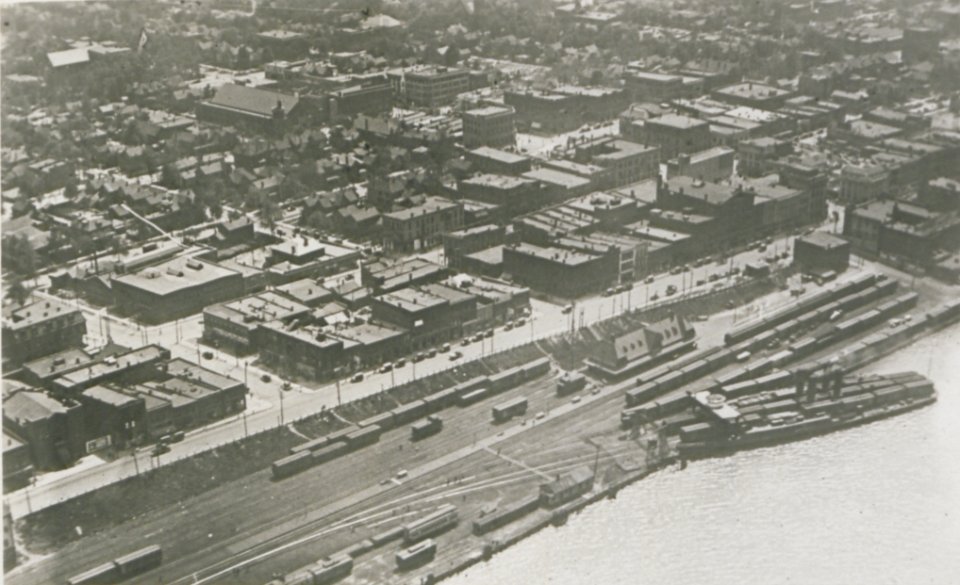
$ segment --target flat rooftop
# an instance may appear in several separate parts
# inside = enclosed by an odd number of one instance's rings
[[[813,233],[800,237],[799,241],[811,244],[819,248],[828,249],[840,248],[849,245],[848,241],[828,233],[820,231],[814,231]]]
[[[262,322],[274,320],[284,320],[296,315],[309,312],[308,307],[273,291],[267,291],[229,302],[210,306],[204,310],[204,314],[212,314],[230,321],[242,323]]]
[[[378,300],[383,303],[409,313],[415,313],[425,311],[449,303],[446,299],[436,296],[418,288],[408,287],[378,296]]]
[[[546,168],[539,168],[522,174],[522,176],[561,187],[567,189],[574,189],[584,187],[590,184],[589,180],[579,176],[564,172]]]
[[[69,387],[83,384],[91,380],[96,380],[108,375],[113,372],[135,367],[147,363],[159,360],[169,355],[168,351],[157,345],[149,345],[113,356],[109,361],[94,362],[87,367],[69,372],[58,378],[56,382],[59,386]]]
[[[716,94],[744,99],[757,100],[761,100],[781,97],[789,94],[790,92],[766,84],[751,82],[745,82],[724,87],[716,90]]]
[[[646,221],[640,221],[626,226],[626,229],[635,236],[660,241],[666,243],[673,243],[682,241],[687,239],[692,236],[686,233],[657,227],[652,226]]]
[[[420,205],[406,209],[386,213],[382,214],[384,218],[389,218],[400,221],[406,221],[416,217],[436,213],[455,208],[457,207],[457,203],[447,199],[433,196],[428,198]]]
[[[333,292],[320,285],[316,280],[309,279],[302,279],[276,287],[276,290],[293,298],[302,303],[311,304],[314,302],[320,302],[334,297]]]
[[[464,184],[481,186],[505,190],[517,188],[533,184],[533,180],[508,175],[492,174],[484,173],[469,178],[463,181]]]
[[[573,266],[580,265],[595,260],[596,256],[561,248],[551,247],[541,247],[533,244],[525,243],[521,243],[510,247],[515,251],[527,255],[569,266]]]
[[[693,128],[702,127],[707,125],[706,121],[691,117],[678,114],[668,114],[647,120],[645,124],[652,124],[674,128],[683,130]]]
[[[467,258],[485,264],[496,266],[503,264],[503,245],[498,245],[488,248],[466,255]]]
[[[14,330],[29,327],[48,320],[72,313],[80,314],[78,309],[61,301],[47,298],[42,299],[33,296],[23,305],[18,307],[6,306],[3,311],[3,328]]]
[[[193,258],[179,257],[136,273],[111,278],[115,282],[119,282],[132,287],[144,290],[157,295],[164,295],[186,290],[236,275],[236,271],[214,264]]]
[[[507,151],[485,146],[468,151],[470,154],[481,157],[490,159],[509,164],[518,164],[528,160],[528,157]]]
[[[478,117],[488,117],[493,116],[513,114],[515,110],[511,107],[499,106],[487,106],[485,107],[472,109],[465,112],[466,115]]]

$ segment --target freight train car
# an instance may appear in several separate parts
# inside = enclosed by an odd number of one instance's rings
[[[491,388],[480,388],[466,393],[459,396],[457,400],[457,405],[461,407],[465,407],[480,401],[491,395]]]
[[[528,363],[522,366],[523,376],[524,380],[530,380],[549,373],[551,368],[551,363],[549,358],[543,357]]]
[[[282,479],[299,473],[307,469],[313,465],[312,455],[310,451],[302,451],[300,452],[277,460],[272,463],[271,468],[274,479]]]
[[[119,573],[115,563],[111,561],[77,575],[70,577],[67,581],[67,585],[112,585],[119,580]]]
[[[290,454],[295,454],[304,451],[310,451],[324,446],[328,444],[329,440],[327,436],[323,436],[308,441],[295,446],[290,449]]]
[[[423,400],[416,400],[396,408],[391,411],[394,426],[400,426],[406,424],[424,416],[427,414],[427,403]]]
[[[864,274],[856,277],[847,283],[817,293],[767,317],[754,322],[743,325],[726,334],[724,340],[727,345],[732,345],[750,338],[800,316],[813,311],[837,299],[863,290],[876,282],[876,275],[870,274]]]
[[[495,423],[502,423],[516,416],[522,415],[526,412],[528,405],[527,397],[517,397],[505,403],[493,407],[492,412],[492,416]]]
[[[346,443],[350,449],[358,449],[378,442],[382,433],[382,429],[376,425],[356,430],[346,436]]]
[[[139,550],[120,557],[114,560],[67,579],[67,585],[112,585],[160,566],[163,560],[162,548],[157,545],[150,545]]]
[[[115,560],[119,574],[123,578],[128,578],[160,566],[162,564],[163,556],[161,547],[157,545],[152,545],[120,557]]]
[[[416,441],[420,440],[438,433],[443,429],[443,420],[436,416],[430,416],[425,419],[414,424],[411,428],[411,440]]]
[[[315,450],[310,452],[313,464],[318,465],[330,461],[347,453],[350,448],[347,444],[341,442],[337,442]]]
[[[327,585],[343,579],[351,574],[354,565],[354,561],[352,557],[348,555],[338,555],[338,556],[320,561],[308,569],[312,577],[312,581],[311,585]]]
[[[432,539],[427,539],[419,543],[397,552],[395,558],[398,569],[403,570],[411,569],[424,564],[430,561],[435,557],[437,549],[437,543]]]
[[[403,539],[406,544],[411,544],[428,537],[439,534],[456,526],[459,520],[457,508],[450,504],[445,504],[432,513],[424,517],[404,525]]]

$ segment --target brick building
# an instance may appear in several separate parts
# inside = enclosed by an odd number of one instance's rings
[[[72,347],[79,347],[83,345],[83,338],[86,333],[86,321],[81,311],[62,302],[55,300],[43,299],[33,296],[23,306],[6,305],[3,310],[2,341],[4,361],[13,364],[17,364]]]
[[[471,149],[483,146],[497,147],[514,146],[516,139],[515,110],[511,107],[488,106],[481,108],[467,110],[462,115],[463,131],[463,143],[466,148]]]
[[[504,227],[494,224],[487,224],[465,229],[453,231],[443,235],[444,256],[448,266],[455,269],[460,268],[464,256],[495,246],[503,244],[506,236]]]
[[[851,247],[850,242],[827,233],[818,231],[796,239],[794,243],[793,256],[794,264],[802,271],[806,273],[822,273],[828,271],[840,273],[846,270],[848,266]]]
[[[471,294],[439,284],[431,284],[418,287],[413,287],[396,290],[373,299],[371,303],[373,319],[406,330],[408,334],[409,349],[419,349],[461,337],[465,331],[465,325],[475,320],[477,313],[477,299]]]
[[[458,94],[470,91],[471,87],[469,70],[428,65],[423,65],[400,70],[389,71],[388,75],[395,95],[401,102],[415,106],[429,108],[435,108],[451,104]]]
[[[212,305],[203,309],[203,336],[204,342],[215,347],[244,354],[256,351],[258,345],[256,337],[260,323],[275,321],[288,323],[309,317],[310,307],[294,301],[278,292],[267,291],[226,303]]]
[[[236,126],[280,133],[296,124],[305,113],[305,109],[299,97],[263,89],[231,84],[226,84],[219,88],[213,98],[200,104],[197,110],[197,119],[201,121]]]
[[[644,121],[642,126],[635,124],[630,126],[631,130],[624,136],[629,140],[642,144],[660,147],[660,160],[668,160],[682,153],[690,153],[703,150],[713,145],[713,138],[710,132],[710,125],[707,121],[676,114],[668,114]]]
[[[444,198],[432,196],[427,198],[425,202],[417,206],[383,214],[383,245],[385,250],[409,252],[426,249],[440,242],[442,234],[463,226],[463,205]]]
[[[180,257],[136,273],[111,277],[111,283],[118,309],[127,314],[135,315],[147,322],[156,323],[168,321],[198,312],[208,305],[240,296],[244,291],[244,279],[240,272],[193,258]]]
[[[601,255],[594,255],[557,247],[545,247],[527,243],[506,245],[503,249],[503,270],[517,282],[534,289],[565,298],[573,298],[605,289],[617,280],[619,256],[614,251]]]

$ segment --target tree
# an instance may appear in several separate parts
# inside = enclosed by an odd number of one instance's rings
[[[30,276],[34,273],[38,265],[37,254],[27,237],[22,235],[12,235],[2,239],[4,261],[16,272],[23,275]]]
[[[258,206],[259,215],[260,219],[265,226],[272,230],[275,226],[277,221],[281,216],[281,210],[275,201],[266,194],[261,194]]]
[[[68,199],[73,199],[77,196],[78,192],[78,187],[76,179],[71,178],[66,184],[64,188],[64,196]]]
[[[7,292],[8,296],[19,306],[22,306],[30,296],[32,290],[24,284],[21,279],[16,279],[11,284]]]

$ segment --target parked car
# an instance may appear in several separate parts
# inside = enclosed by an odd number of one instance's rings
[[[440,351],[443,352],[448,352],[451,348],[450,344],[448,343],[444,343]]]
[[[654,282],[655,282],[655,278],[653,275],[649,275],[644,281],[646,284],[650,284]]]
[[[515,320],[515,327],[519,327],[524,325],[525,323],[525,318],[522,317]]]
[[[267,374],[263,374],[261,377],[261,381],[265,383],[268,383],[272,381],[272,380],[271,376]]]
[[[488,329],[490,330],[486,330],[483,334],[483,337],[490,338],[494,337],[494,330],[492,329]]]
[[[459,351],[455,351],[449,356],[449,360],[451,361],[455,361],[461,358],[464,355]]]
[[[470,338],[469,337],[465,337],[461,342],[461,345],[464,346],[468,346],[471,342]]]
[[[562,314],[569,314],[573,309],[573,305],[571,304],[567,304],[561,309]]]
[[[404,366],[406,362],[405,358],[399,358],[394,364],[394,368],[399,368]]]
[[[364,379],[364,374],[362,373],[357,373],[351,378],[351,382],[356,383],[362,382]]]
[[[427,357],[430,358],[435,357],[438,353],[436,348],[430,348],[427,352]]]
[[[379,370],[380,373],[385,373],[389,372],[393,370],[393,365],[389,363],[385,363],[387,364],[383,364]]]

